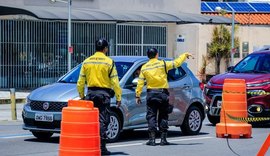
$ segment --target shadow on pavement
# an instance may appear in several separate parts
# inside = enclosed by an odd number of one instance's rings
[[[59,144],[60,137],[58,136],[54,136],[49,139],[47,140],[40,140],[36,138],[32,137],[34,138],[28,139],[23,140],[29,142],[44,143],[52,143]]]
[[[146,130],[136,130],[132,131],[128,130],[130,131],[123,131],[120,135],[120,137],[118,141],[116,142],[136,141],[137,140],[147,140],[148,138],[148,131]],[[182,134],[181,131],[170,131],[169,129],[168,134],[168,138],[170,139],[176,137],[184,137],[186,136]],[[197,135],[194,136],[198,136],[203,135],[207,135],[210,133],[204,133],[202,132]],[[158,133],[156,137],[159,138],[160,138],[160,134]]]
[[[270,123],[266,124],[260,123],[255,124],[257,123],[253,124],[252,123],[252,128],[270,128]]]
[[[122,152],[111,152],[110,156],[111,155],[129,155],[129,154]]]
[[[216,125],[209,123],[207,124],[204,125],[206,126],[213,127],[217,126]]]
[[[170,145],[165,145],[168,146],[181,145],[200,145],[204,143],[190,143],[186,144],[180,143],[174,143],[170,142]],[[161,143],[156,143],[157,146],[161,145],[159,144]],[[168,141],[169,141],[169,140],[168,139]]]
[[[249,123],[252,124],[252,128],[270,128],[270,123]],[[214,127],[216,126],[212,124],[210,122],[209,124],[205,124],[205,126]]]
[[[129,130],[127,131],[123,131],[120,135],[119,139],[117,142],[119,143],[129,141],[143,140],[147,140],[148,138],[148,131],[146,130],[132,130],[134,131]],[[23,140],[29,142],[46,143],[52,143],[59,144],[60,137],[58,136],[54,136],[47,140],[40,140],[36,138],[33,135],[33,138]],[[184,137],[186,136],[182,134],[181,131],[168,131],[168,139],[172,139],[175,137]],[[196,136],[207,135],[210,133],[206,133],[202,132],[197,135],[193,135]],[[158,140],[160,138],[160,134],[158,133],[156,137],[157,137]],[[186,145],[184,144],[175,144],[176,145]],[[173,142],[172,145],[174,145],[174,144]]]

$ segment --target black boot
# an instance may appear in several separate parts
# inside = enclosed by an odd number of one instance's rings
[[[161,135],[161,139],[160,146],[169,145],[171,144],[166,140],[167,136],[167,132],[162,132]]]
[[[111,152],[107,150],[106,145],[106,140],[105,139],[101,139],[101,155],[110,155],[111,153]]]
[[[155,140],[155,132],[149,132],[149,141],[145,144],[151,146],[155,146],[156,145]]]

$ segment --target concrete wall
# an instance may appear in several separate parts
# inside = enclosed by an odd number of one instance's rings
[[[167,50],[168,54],[167,56],[172,58],[176,55],[174,55],[176,50],[175,38],[176,24],[172,23],[170,24],[168,24],[167,27],[168,31],[167,40],[168,45],[167,48],[168,46]]]
[[[252,52],[264,46],[270,45],[270,35],[269,37],[270,31],[270,27],[268,26],[242,26],[239,30],[239,34],[241,34],[241,42],[249,42],[249,52]],[[242,44],[241,45],[242,47]]]
[[[72,0],[72,7],[77,8],[86,8],[107,9],[128,10],[132,10],[153,11],[178,11],[192,13],[197,13],[199,14],[201,10],[200,9],[201,1],[199,0]],[[1,0],[0,5],[2,4],[6,4],[18,6],[26,5],[29,6],[61,6],[66,7],[66,4],[57,2],[53,4],[49,3],[49,0]]]
[[[202,65],[202,55],[206,55],[207,51],[207,43],[211,42],[213,28],[217,25],[188,24],[184,25],[177,25],[176,30],[174,35],[176,38],[179,34],[183,36],[184,42],[180,43],[181,46],[175,44],[176,50],[173,55],[176,56],[180,54],[185,51],[188,51],[194,54],[195,58],[194,60],[189,60],[187,61],[191,70],[192,70],[195,75],[197,75],[199,70]],[[249,53],[252,53],[256,48],[265,46],[270,44],[270,36],[269,38],[270,30],[270,26],[240,26],[238,31],[236,34],[240,39],[240,57],[234,59],[234,64],[238,63],[242,58],[242,42],[249,42]],[[214,67],[215,63],[213,60],[209,60],[210,64],[207,67],[207,74],[215,74],[215,69]],[[221,63],[221,72],[226,72],[226,67],[224,59]],[[229,30],[232,27],[228,26]],[[171,40],[169,42],[176,42]]]
[[[199,52],[199,39],[200,41],[199,34],[199,25],[197,24],[184,24],[182,25],[177,25],[176,28],[174,35],[174,40],[173,40],[175,48],[173,56],[176,57],[180,55],[185,52],[189,52],[193,54],[195,58],[196,59],[190,59],[185,62],[187,62],[189,67],[194,73],[195,74],[197,74],[197,71],[199,62],[198,50]],[[180,41],[176,39],[181,39],[181,41],[179,42]]]

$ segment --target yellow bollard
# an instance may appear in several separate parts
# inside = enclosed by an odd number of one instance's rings
[[[11,106],[11,110],[12,120],[17,120],[16,104],[15,92],[15,88],[11,88],[10,91]]]

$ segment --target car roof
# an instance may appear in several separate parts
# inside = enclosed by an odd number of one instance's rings
[[[256,51],[252,53],[251,54],[257,53],[255,54],[266,54],[264,53],[269,54],[270,54],[270,50],[258,50],[260,51]]]
[[[144,56],[109,56],[116,62],[129,62],[133,63],[139,61],[147,61],[148,59],[148,57]],[[161,57],[159,57],[159,59],[170,60],[172,59]]]
[[[147,60],[148,58],[144,56],[109,56],[116,62],[132,62],[133,63],[140,60],[142,61],[143,60]]]

